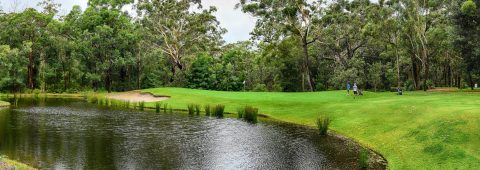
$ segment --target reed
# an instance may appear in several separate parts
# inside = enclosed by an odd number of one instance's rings
[[[188,104],[187,106],[189,115],[193,115],[194,113],[194,105],[192,104]]]
[[[168,113],[167,112],[168,103],[165,103],[163,109],[164,109],[164,113]]]
[[[213,114],[218,118],[223,118],[224,116],[224,112],[225,106],[220,104],[218,105],[216,105],[214,109],[214,113]]]
[[[359,164],[361,169],[367,169],[369,164],[368,161],[369,157],[368,152],[367,150],[362,148],[360,151],[359,158]]]
[[[200,115],[201,110],[201,106],[197,104],[195,106],[195,111],[196,115]]]
[[[246,106],[244,110],[243,119],[248,122],[253,123],[257,123],[258,121],[257,116],[258,118],[258,109],[250,106]]]
[[[143,101],[139,102],[139,109],[140,111],[144,111],[145,107],[145,103],[146,102]]]
[[[161,103],[160,102],[156,102],[155,105],[155,109],[156,113],[159,113],[161,108]]]
[[[211,112],[211,106],[207,104],[207,105],[204,106],[204,108],[206,116],[210,116]]]
[[[326,117],[319,117],[316,122],[318,130],[319,130],[319,134],[322,136],[326,136],[327,134],[330,123],[330,118]]]

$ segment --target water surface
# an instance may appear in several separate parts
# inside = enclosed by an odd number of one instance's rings
[[[231,118],[219,119],[202,116],[189,116],[185,114],[170,114],[109,109],[101,108],[77,99],[44,99],[34,100],[21,99],[17,108],[6,109],[0,110],[0,154],[6,155],[10,158],[21,161],[42,169],[225,169],[358,169],[358,154],[349,143],[332,137],[326,138],[320,138],[314,130],[287,124],[268,121],[263,121],[255,125]]]

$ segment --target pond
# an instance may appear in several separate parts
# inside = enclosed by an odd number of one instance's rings
[[[0,110],[0,154],[6,155],[10,158],[20,161],[41,169],[358,169],[358,149],[350,142],[333,137],[321,138],[314,130],[303,127],[271,121],[262,121],[257,124],[252,124],[232,118],[219,119],[202,116],[191,116],[184,114],[157,113],[103,108],[83,101],[79,99],[19,99],[18,107]]]

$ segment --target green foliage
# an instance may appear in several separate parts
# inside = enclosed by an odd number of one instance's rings
[[[215,106],[213,111],[213,115],[218,118],[223,118],[224,116],[224,112],[225,106],[223,105],[219,105],[221,104]]]
[[[474,16],[477,12],[477,5],[472,0],[468,0],[464,2],[463,3],[461,7],[461,9],[462,13],[463,13],[468,16]]]
[[[192,62],[189,73],[187,76],[190,88],[205,89],[214,89],[215,83],[215,77],[213,69],[211,66],[213,65],[213,58],[210,56],[206,54],[201,54]]]
[[[139,104],[139,109],[140,111],[144,111],[145,107],[145,102],[144,101],[140,101]]]
[[[163,109],[164,109],[164,113],[168,113],[167,112],[168,103],[165,103]]]
[[[319,117],[318,119],[317,117],[316,123],[319,133],[322,136],[326,136],[327,134],[330,123],[330,118],[326,117]]]
[[[207,105],[204,106],[204,108],[206,116],[210,116],[211,112],[211,106],[207,104]]]
[[[362,148],[361,150],[360,148],[359,159],[359,164],[361,169],[367,169],[369,165],[368,160],[369,162],[369,154],[367,150]]]
[[[265,84],[258,84],[254,87],[253,91],[258,92],[264,92],[268,91]]]
[[[159,113],[161,108],[161,102],[156,102],[155,105],[155,109],[156,113]]]
[[[189,115],[193,115],[195,111],[194,109],[195,105],[193,104],[188,104],[187,106]]]
[[[257,116],[258,118],[258,109],[250,106],[246,106],[242,109],[239,109],[238,112],[238,117],[248,122],[253,123],[257,123],[258,121]]]
[[[197,104],[195,106],[195,111],[196,115],[200,115],[201,110],[201,106]]]

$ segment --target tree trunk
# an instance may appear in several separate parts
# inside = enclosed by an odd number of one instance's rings
[[[303,68],[304,73],[306,76],[308,87],[310,92],[315,90],[313,80],[312,81],[312,76],[310,70],[309,54],[308,49],[308,45],[306,37],[303,37],[302,40],[302,45],[304,58],[303,65],[304,65]]]
[[[469,82],[471,90],[474,90],[474,84],[472,76],[472,74],[470,71],[468,72]]]
[[[412,70],[413,84],[415,89],[417,89],[418,79],[418,71],[417,66],[416,59],[413,53],[411,57]]]
[[[33,52],[34,51],[30,52],[29,57],[29,63],[27,67],[28,73],[28,82],[27,87],[31,89],[34,89],[34,84],[33,80],[34,74],[34,61]]]

